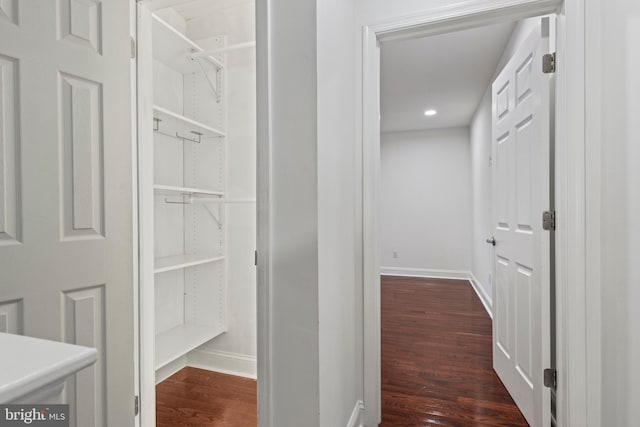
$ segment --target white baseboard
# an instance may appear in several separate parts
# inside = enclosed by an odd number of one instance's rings
[[[472,272],[469,272],[469,280],[474,290],[478,296],[482,303],[490,318],[493,319],[492,308],[492,301],[489,297],[481,283],[475,276]]]
[[[187,365],[187,356],[183,356],[179,358],[156,370],[155,373],[155,381],[156,385],[182,369]]]
[[[354,407],[351,415],[346,427],[362,427],[362,421],[364,409],[364,405],[363,401],[358,400]]]
[[[489,316],[493,319],[492,310],[492,302],[481,283],[470,271],[446,270],[428,269],[408,268],[386,267],[380,267],[381,275],[385,275],[409,277],[439,278],[446,279],[468,280],[481,301]]]
[[[454,279],[468,280],[470,273],[467,271],[449,270],[429,269],[409,268],[387,267],[381,267],[380,271],[382,275],[402,276],[409,277],[424,277],[431,278]]]
[[[257,360],[255,356],[251,356],[208,349],[196,349],[188,354],[187,359],[187,365],[193,367],[249,378],[257,379]]]

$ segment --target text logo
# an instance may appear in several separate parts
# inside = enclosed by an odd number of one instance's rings
[[[69,405],[0,405],[0,427],[30,426],[45,427],[69,427]]]

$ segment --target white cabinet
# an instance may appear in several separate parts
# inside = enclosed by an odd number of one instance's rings
[[[190,55],[203,50],[159,17],[152,17],[153,74],[153,123],[143,124],[153,127],[153,188],[140,188],[153,193],[153,234],[154,264],[153,268],[155,344],[155,369],[159,369],[220,334],[226,330],[225,232],[223,200],[226,191],[225,108],[225,73],[223,59],[210,56],[194,58]],[[219,48],[225,45],[224,37],[218,37]]]
[[[96,362],[99,354],[95,348],[86,347],[13,334],[0,333],[0,367],[0,404],[54,404],[63,402],[63,387],[66,380],[75,382],[79,379],[72,376]],[[87,408],[79,408],[80,411]]]

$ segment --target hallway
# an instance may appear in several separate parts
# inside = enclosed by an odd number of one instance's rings
[[[414,427],[434,425],[467,427],[476,426],[494,426],[515,427],[528,425],[492,368],[491,320],[468,281],[390,276],[382,276],[381,285],[382,409],[382,427]]]

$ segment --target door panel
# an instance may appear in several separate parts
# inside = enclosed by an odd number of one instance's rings
[[[508,311],[500,309],[497,308],[508,307],[508,301],[510,300],[508,283],[509,269],[509,260],[503,257],[496,256],[496,272],[495,276],[496,280],[497,293],[496,310],[493,323],[494,327],[494,337],[497,347],[503,354],[506,359],[511,359],[510,333],[510,327],[509,320],[507,315]]]
[[[495,165],[496,171],[494,177],[494,183],[496,186],[496,202],[494,208],[497,218],[497,227],[505,230],[509,230],[509,211],[508,198],[510,183],[509,165],[508,161],[511,141],[509,131],[498,137],[496,141],[497,146],[496,151],[496,161]]]
[[[549,155],[550,133],[549,77],[542,73],[542,57],[549,49],[548,30],[545,35],[542,30],[550,25],[546,21],[527,37],[492,85],[494,158],[493,177],[494,186],[495,256],[494,367],[500,378],[527,420],[533,426],[545,426],[550,423],[549,392],[542,384],[542,372],[549,364],[549,287],[550,279],[549,264],[550,250],[548,233],[543,231],[541,225],[542,211],[549,209]]]
[[[532,376],[532,318],[532,279],[533,273],[532,269],[522,265],[516,265],[516,272],[515,294],[516,304],[515,310],[516,318],[516,331],[515,335],[516,339],[515,363],[516,369],[522,378],[531,389],[533,387]]]
[[[65,384],[64,398],[71,406],[71,426],[133,426],[133,402],[134,376],[132,161],[129,37],[129,1],[67,0],[0,0],[0,331],[20,334],[95,347],[99,353],[97,363],[79,373]]]
[[[0,245],[18,244],[21,238],[22,222],[20,207],[20,168],[18,162],[18,155],[20,151],[18,135],[18,119],[19,103],[17,91],[18,65],[18,59],[0,54],[0,136],[0,185]]]

